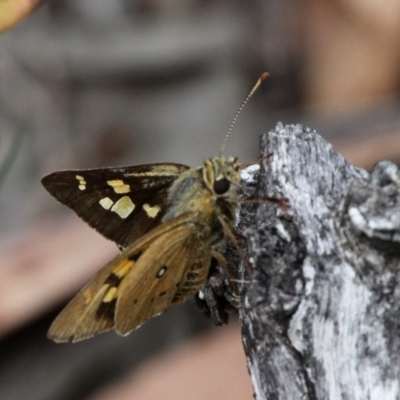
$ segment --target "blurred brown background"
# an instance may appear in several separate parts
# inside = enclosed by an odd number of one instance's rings
[[[260,0],[247,3],[238,1],[56,0],[46,2],[35,14],[0,38],[0,399],[134,399],[251,399],[252,392],[240,340],[240,327],[233,321],[228,327],[214,328],[192,303],[174,308],[123,339],[112,332],[75,345],[57,345],[46,340],[46,330],[59,309],[118,250],[68,211],[56,203],[39,184],[41,176],[58,169],[99,167],[168,161],[199,165],[203,159],[217,154],[232,117],[258,76],[267,69],[271,75],[243,112],[224,152],[246,162],[257,159],[258,136],[278,123],[302,123],[314,128],[352,162],[367,169],[380,159],[400,160],[399,68],[400,4],[396,0],[362,2],[351,0]]]

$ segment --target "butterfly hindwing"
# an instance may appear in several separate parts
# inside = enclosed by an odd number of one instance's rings
[[[142,237],[111,261],[78,293],[58,316],[50,328],[48,336],[56,342],[79,341],[115,327],[118,333],[127,334],[151,317],[164,311],[171,306],[181,283],[187,280],[185,276],[189,273],[191,265],[198,263],[197,258],[204,256],[198,245],[196,233],[198,227],[190,221],[194,218],[192,213],[188,213],[161,225]],[[163,271],[164,266],[170,267]],[[154,300],[147,298],[152,295]]]
[[[199,225],[193,222],[193,215],[188,213],[182,223],[178,225],[166,235],[159,236],[150,245],[148,249],[138,260],[135,268],[135,272],[128,275],[121,286],[117,299],[115,319],[115,328],[118,333],[125,335],[138,327],[152,317],[164,312],[173,305],[180,303],[192,296],[205,284],[210,263],[210,249],[205,247],[199,240],[198,235]]]
[[[52,324],[48,332],[48,337],[57,342],[66,342],[70,341],[74,342],[88,338],[96,334],[112,329],[114,326],[114,320],[112,316],[114,313],[113,305],[110,301],[104,302],[112,286],[106,282],[113,276],[114,272],[117,268],[125,266],[130,269],[134,266],[134,263],[117,263],[113,260],[104,267],[98,273],[70,302],[57,317]]]
[[[44,187],[61,203],[74,210],[81,218],[105,237],[112,240],[122,247],[127,246],[145,233],[159,225],[167,207],[168,190],[172,183],[183,171],[188,170],[186,165],[172,164],[151,164],[120,168],[109,168],[82,170],[59,171],[46,176],[41,180]]]

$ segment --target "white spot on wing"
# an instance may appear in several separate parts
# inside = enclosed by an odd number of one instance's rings
[[[167,268],[166,267],[162,267],[162,269],[161,267],[157,274],[157,277],[160,278],[165,274]]]
[[[150,206],[150,205],[146,203],[142,205],[143,209],[146,213],[149,218],[155,218],[161,210],[162,209],[158,206]]]
[[[83,176],[79,175],[76,175],[76,179],[78,180],[79,184],[78,188],[81,190],[85,190],[86,188],[86,184],[87,184]]]
[[[109,180],[111,181],[107,181],[107,184],[113,188],[115,193],[120,194],[125,194],[130,192],[130,187],[127,183],[126,185],[122,180]]]
[[[105,197],[99,201],[99,203],[104,209],[109,210],[112,206],[114,204],[112,200],[108,197]]]
[[[127,218],[135,208],[135,206],[131,200],[128,196],[123,196],[112,206],[111,211],[116,213],[117,214],[123,219]]]

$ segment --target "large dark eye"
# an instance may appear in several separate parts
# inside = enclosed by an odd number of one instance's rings
[[[216,194],[223,194],[227,192],[229,190],[230,186],[230,182],[228,179],[224,178],[221,179],[214,182],[213,188]]]

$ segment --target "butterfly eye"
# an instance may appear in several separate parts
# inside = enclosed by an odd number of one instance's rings
[[[224,178],[221,179],[216,181],[215,180],[213,187],[215,193],[218,194],[223,194],[227,192],[229,190],[230,186],[230,182],[228,179]]]

